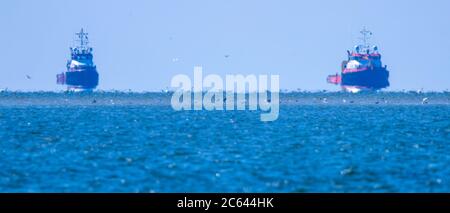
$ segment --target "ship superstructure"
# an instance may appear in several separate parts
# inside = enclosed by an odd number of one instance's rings
[[[60,84],[67,85],[68,90],[77,91],[90,91],[96,88],[98,84],[99,80],[99,76],[97,71],[96,66],[93,62],[93,49],[89,45],[89,41],[88,34],[83,29],[78,33],[76,33],[77,38],[75,42],[78,43],[70,48],[71,56],[67,63],[66,67],[67,71],[57,75],[57,83]]]
[[[380,54],[377,46],[370,46],[369,39],[372,33],[364,28],[360,33],[362,34],[361,41],[362,39],[362,44],[356,45],[353,51],[347,51],[348,55],[348,59],[342,62],[341,73],[337,73],[333,75],[328,76],[327,81],[333,84],[340,85],[344,91],[357,92],[364,90],[377,90],[385,88],[390,85],[388,80],[389,76],[389,71],[387,70],[387,66],[383,65],[381,61],[381,54]]]

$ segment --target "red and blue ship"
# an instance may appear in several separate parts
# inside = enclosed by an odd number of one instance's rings
[[[327,82],[341,86],[344,91],[352,92],[354,93],[362,91],[374,91],[389,87],[389,72],[386,65],[383,65],[381,61],[381,55],[378,50],[378,46],[372,46],[367,42],[372,33],[364,28],[361,32],[363,36],[361,39],[363,43],[354,47],[354,51],[347,51],[348,55],[348,59],[342,62],[341,73],[337,73],[334,75],[328,75]]]

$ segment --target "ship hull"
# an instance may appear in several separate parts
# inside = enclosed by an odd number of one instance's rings
[[[364,88],[368,90],[377,90],[385,88],[390,85],[389,80],[389,72],[384,68],[379,68],[377,69],[368,69],[356,72],[342,73],[341,82],[341,86],[344,88]]]
[[[94,69],[87,69],[89,70],[75,71],[70,71],[63,73],[63,77],[57,77],[63,79],[61,83],[66,85],[70,88],[76,88],[81,91],[85,91],[84,90],[88,91],[96,88],[99,82],[99,76],[98,72]]]

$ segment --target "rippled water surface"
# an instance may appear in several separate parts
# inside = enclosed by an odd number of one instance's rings
[[[450,192],[450,93],[383,93],[361,94],[327,93],[290,93],[281,95],[280,117],[276,122],[264,123],[259,120],[260,112],[248,111],[192,111],[176,112],[169,106],[170,95],[161,93],[132,94],[126,93],[67,94],[61,93],[22,93],[2,92],[0,96],[0,192],[7,192]],[[422,104],[425,97],[427,104]]]

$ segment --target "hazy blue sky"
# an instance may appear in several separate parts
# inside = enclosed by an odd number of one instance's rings
[[[169,86],[172,76],[181,73],[192,74],[194,65],[203,65],[205,74],[216,73],[222,75],[227,73],[260,74],[280,74],[280,88],[316,90],[320,89],[339,90],[338,86],[328,85],[325,80],[327,75],[339,71],[341,61],[346,58],[346,51],[356,44],[359,30],[365,25],[374,32],[373,42],[378,44],[383,55],[383,61],[391,72],[391,90],[412,89],[444,90],[450,88],[450,1],[446,0],[328,0],[291,1],[275,0],[270,1],[256,0],[206,0],[202,1],[188,0],[128,0],[124,1],[96,0],[0,0],[0,48],[0,88],[8,88],[12,90],[61,90],[65,88],[56,84],[55,74],[63,71],[75,33],[83,26],[90,34],[91,43],[94,48],[94,61],[97,65],[100,76],[99,89],[158,90]],[[27,80],[26,75],[33,77]]]

